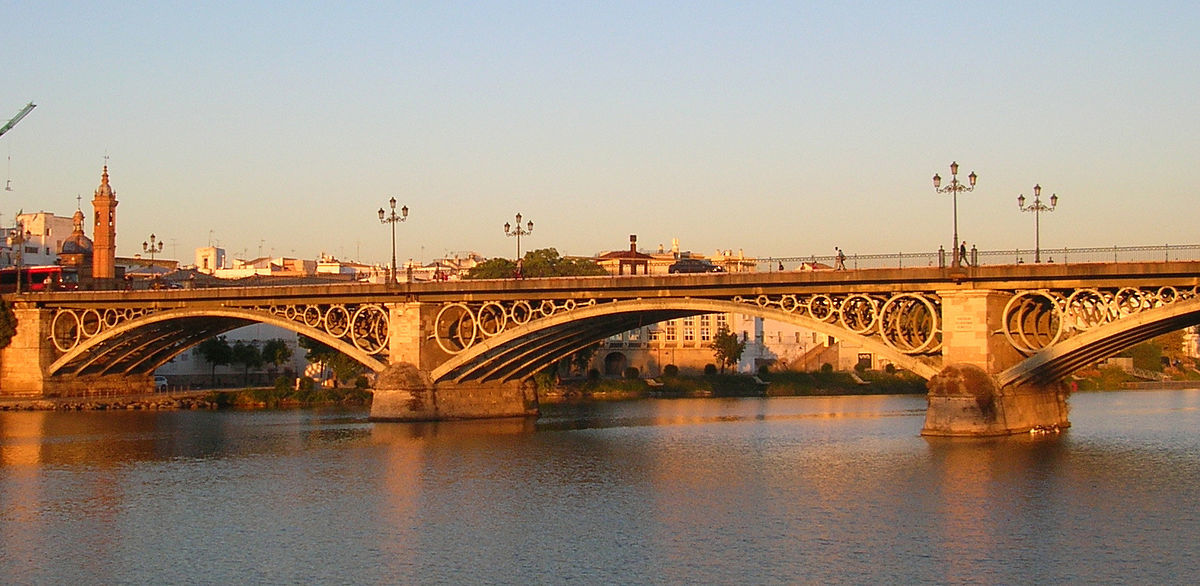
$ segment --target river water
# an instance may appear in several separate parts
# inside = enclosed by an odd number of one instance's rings
[[[1080,393],[1071,398],[1073,428],[1061,435],[972,440],[921,437],[923,396],[654,400],[546,407],[540,421],[369,424],[363,411],[4,412],[0,418],[0,581],[7,584],[86,583],[756,583],[897,582],[980,583],[1085,582],[1192,583],[1200,570],[1200,391]]]

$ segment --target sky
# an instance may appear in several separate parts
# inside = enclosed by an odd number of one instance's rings
[[[152,232],[167,245],[163,255],[191,263],[194,248],[216,243],[235,257],[329,255],[382,265],[391,259],[391,231],[376,215],[392,196],[411,210],[407,221],[396,226],[396,256],[423,261],[467,251],[512,257],[517,243],[502,230],[518,211],[535,226],[520,246],[581,255],[626,248],[631,233],[645,250],[672,244],[707,255],[724,248],[755,256],[791,256],[931,251],[953,238],[953,199],[932,189],[934,172],[948,179],[951,160],[979,176],[976,190],[958,196],[958,232],[981,250],[1034,247],[1035,216],[1018,210],[1017,195],[1058,194],[1058,209],[1040,217],[1042,248],[1196,243],[1197,203],[1192,182],[1200,162],[1200,2],[652,2],[36,2],[0,0],[0,123],[32,100],[38,107],[0,140],[1,169],[13,190],[0,192],[0,222],[8,226],[17,210],[72,214],[81,195],[87,212],[106,160],[118,199],[117,254],[133,256]]]

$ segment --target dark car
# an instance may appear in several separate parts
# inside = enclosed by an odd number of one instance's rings
[[[725,272],[724,268],[713,264],[711,261],[704,259],[684,258],[677,261],[669,266],[668,272],[672,274],[677,273],[716,273]]]

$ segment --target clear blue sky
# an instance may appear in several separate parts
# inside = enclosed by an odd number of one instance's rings
[[[1034,216],[1017,210],[1016,198],[1037,183],[1060,196],[1058,211],[1041,217],[1043,247],[1198,243],[1195,185],[1200,153],[1200,2],[546,2],[542,3],[390,2],[0,2],[0,120],[6,120],[32,99],[39,108],[0,140],[3,172],[16,191],[0,193],[4,225],[18,209],[71,215],[80,193],[87,209],[107,153],[118,200],[118,254],[133,255],[152,231],[185,263],[211,236],[235,256],[333,254],[383,264],[390,256],[390,234],[375,213],[393,195],[412,212],[397,234],[399,257],[427,260],[453,250],[512,256],[515,244],[501,229],[519,210],[536,225],[522,247],[550,247],[571,255],[623,248],[633,232],[645,248],[679,238],[683,248],[705,253],[727,248],[763,255],[830,254],[835,244],[852,253],[932,250],[951,239],[951,198],[933,192],[930,177],[954,160],[980,176],[978,189],[959,198],[959,233],[982,249],[1033,247]]]

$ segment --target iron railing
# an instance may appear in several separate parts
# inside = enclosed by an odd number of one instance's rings
[[[1200,244],[1170,245],[1156,245],[1073,248],[1042,248],[1040,252],[1044,263],[1134,262],[1200,260]],[[950,251],[940,250],[931,252],[924,252],[869,254],[848,254],[845,258],[846,269],[931,267],[946,267],[951,261]],[[1032,263],[1035,256],[1035,249],[1019,249],[978,250],[972,247],[965,259],[972,265],[998,265]],[[836,262],[836,255],[760,257],[756,259],[760,271],[778,270],[780,263],[787,270],[795,270],[805,263],[811,268],[832,268]]]

